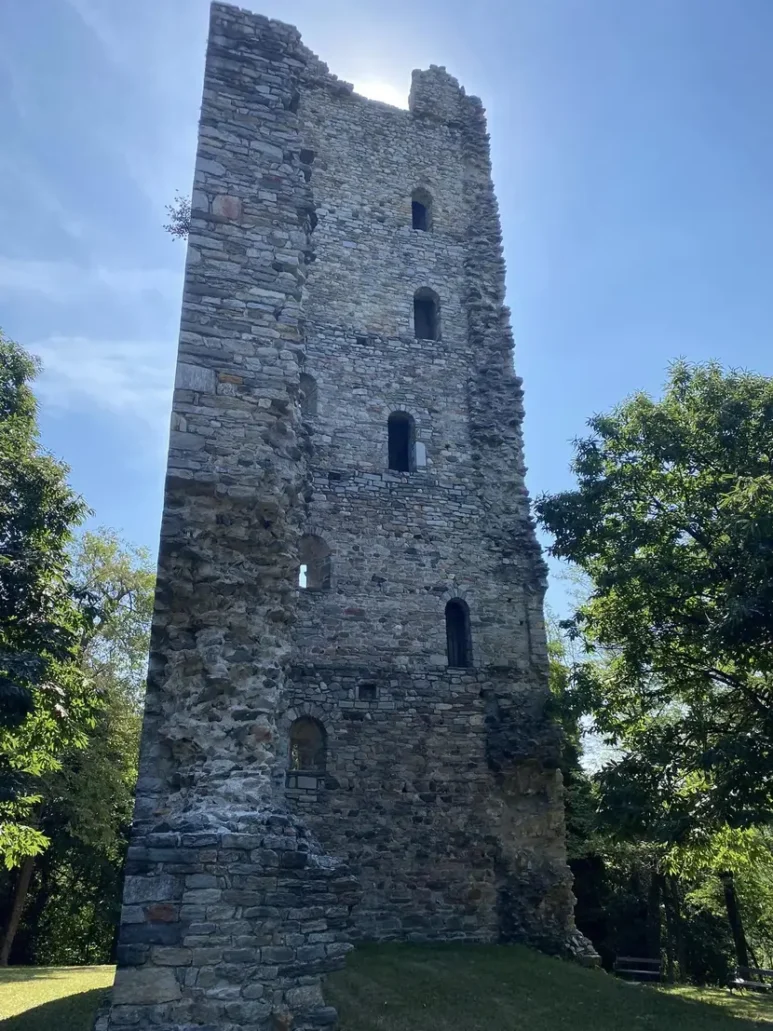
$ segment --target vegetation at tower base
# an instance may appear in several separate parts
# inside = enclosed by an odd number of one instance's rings
[[[669,973],[719,979],[735,951],[740,963],[747,952],[734,910],[746,917],[746,934],[763,960],[770,963],[772,863],[768,825],[771,799],[771,573],[773,569],[773,383],[765,377],[676,363],[661,402],[638,394],[609,415],[592,418],[593,437],[576,443],[577,490],[538,500],[537,510],[542,523],[554,536],[553,554],[574,561],[589,577],[590,595],[564,627],[590,651],[568,671],[562,701],[574,715],[585,712],[621,753],[594,776],[597,833],[578,877],[579,922],[604,954],[603,927],[609,928],[621,889],[628,891],[627,918],[637,909],[644,914],[638,954],[651,954],[663,945]],[[597,911],[595,931],[582,919],[583,906]],[[732,882],[741,900],[737,907]]]
[[[87,512],[84,502],[67,486],[65,466],[43,451],[39,445],[35,401],[30,384],[37,370],[36,361],[21,348],[0,334],[0,859],[8,869],[39,853],[48,841],[35,822],[42,777],[58,767],[61,755],[68,748],[82,746],[94,715],[94,695],[77,661],[79,639],[92,615],[77,605],[68,576],[68,550],[75,528]]]
[[[0,713],[0,910],[0,963],[105,960],[110,957],[118,909],[120,872],[133,799],[141,689],[145,671],[153,579],[146,554],[132,553],[107,531],[74,536],[87,507],[67,484],[67,467],[45,452],[38,443],[35,399],[30,384],[38,368],[34,358],[0,334]]]
[[[69,551],[69,578],[78,603],[97,613],[79,637],[78,660],[96,698],[93,725],[86,729],[84,746],[66,749],[59,758],[59,768],[42,778],[36,824],[50,843],[36,860],[10,956],[11,963],[102,963],[112,958],[120,905],[121,875],[131,820],[137,772],[137,756],[155,574],[146,551],[125,545],[112,530],[82,533]],[[0,927],[7,923],[12,894],[4,907],[0,902]]]

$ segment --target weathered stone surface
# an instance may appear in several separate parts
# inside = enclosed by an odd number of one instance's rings
[[[129,854],[114,1006],[102,1026],[312,1031],[335,1023],[335,1011],[324,1005],[320,982],[359,938],[525,940],[555,951],[574,942],[557,761],[558,739],[546,715],[548,667],[542,613],[545,572],[529,516],[521,443],[522,391],[513,369],[500,231],[482,106],[440,67],[415,73],[408,112],[359,98],[303,46],[295,28],[217,2],[212,8],[195,176],[135,822]],[[444,609],[449,601],[470,612],[467,668],[449,666]],[[388,420],[393,413],[408,431],[409,471],[389,469]],[[292,726],[298,718],[316,721],[318,744],[302,753]],[[412,227],[412,199],[424,205],[424,229]]]
[[[169,876],[150,877],[142,876],[126,876],[124,883],[124,904],[169,901],[178,900],[182,896],[183,884],[182,879]]]
[[[172,970],[152,966],[122,968],[117,972],[112,995],[112,1000],[115,1006],[132,1005],[142,1005],[166,1003],[181,999],[181,990]]]
[[[179,362],[177,367],[175,389],[208,392],[215,392],[216,378],[213,370],[205,367]]]

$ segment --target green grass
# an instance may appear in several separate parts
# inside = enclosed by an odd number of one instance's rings
[[[549,958],[520,947],[490,946],[486,947],[387,945],[361,947],[351,954],[345,970],[330,976],[325,988],[326,1000],[339,1009],[342,1031],[606,1031],[773,1031],[773,1000],[763,996],[733,993],[721,989],[659,988],[625,983],[608,975]],[[0,971],[0,1022],[3,1031],[89,1031],[98,1005],[113,977],[112,966],[77,968],[14,968]]]
[[[361,947],[351,954],[345,970],[331,976],[325,988],[326,999],[339,1010],[342,1031],[561,1031],[750,1031],[753,1027],[773,1031],[773,1002],[769,999],[717,990],[664,990],[624,982],[609,975],[546,957],[521,947],[494,946],[490,947],[382,945]]]
[[[721,1008],[736,1018],[746,1018],[753,1027],[764,1027],[766,1023],[773,1023],[773,999],[767,995],[753,992],[731,992],[725,989],[715,988],[697,988],[689,986],[675,986],[661,989],[671,995],[689,1000],[701,1001]],[[737,1029],[740,1025],[736,1022],[731,1026]]]
[[[23,967],[0,969],[0,1023],[4,1031],[90,1031],[97,1008],[107,989],[112,985],[114,970],[113,966],[91,966],[87,967],[32,968]]]

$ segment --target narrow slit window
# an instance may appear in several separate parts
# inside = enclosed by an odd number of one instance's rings
[[[439,300],[437,294],[427,288],[421,288],[414,296],[414,330],[416,338],[434,340],[439,339]]]
[[[467,605],[462,599],[453,599],[447,603],[445,611],[447,645],[448,667],[465,668],[471,666],[471,643],[469,619],[469,610]]]
[[[304,418],[314,418],[317,414],[317,405],[318,393],[316,380],[310,375],[305,373],[301,373],[300,378],[300,401],[301,413]]]
[[[392,470],[406,472],[412,472],[415,466],[414,421],[408,413],[398,411],[391,414],[388,419],[388,467]]]
[[[429,232],[431,229],[432,215],[432,199],[430,194],[425,189],[416,189],[412,195],[412,228],[415,230]]]
[[[426,231],[428,227],[427,224],[427,212],[426,208],[421,202],[414,200],[412,203],[412,226],[414,230]]]
[[[329,546],[323,539],[315,535],[304,535],[301,539],[299,551],[300,555],[298,584],[300,588],[306,589],[327,590],[331,588],[331,554]]]

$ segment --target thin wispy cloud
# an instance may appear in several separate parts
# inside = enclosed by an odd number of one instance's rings
[[[72,210],[61,200],[56,188],[46,175],[34,166],[33,161],[25,156],[20,148],[5,151],[0,157],[0,186],[7,195],[29,197],[39,211],[45,213],[57,227],[74,241],[81,241],[87,236],[88,224],[80,215]]]
[[[141,116],[128,122],[117,120],[102,136],[102,145],[120,160],[129,177],[155,209],[162,211],[176,189],[187,189],[192,177],[198,110],[198,89],[191,86],[191,68],[200,72],[206,31],[208,3],[198,0],[191,4],[190,16],[183,19],[160,6],[156,10],[151,5],[122,9],[110,0],[65,0],[88,38],[95,42],[114,82],[126,81],[134,101],[127,114]],[[141,75],[137,74],[137,53],[142,53],[146,62]]]
[[[165,441],[165,429],[168,422],[173,384],[176,347],[176,341],[106,341],[77,336],[52,336],[29,346],[30,350],[41,358],[44,370],[36,382],[36,391],[45,409],[58,413],[75,413],[95,410],[118,417],[123,425],[131,429],[139,427],[151,430]]]
[[[96,293],[133,297],[144,293],[153,292],[174,301],[181,297],[182,271],[168,268],[115,268],[102,265],[84,266],[69,262],[17,259],[0,256],[0,293],[40,294],[50,301],[67,302],[85,298]]]
[[[13,110],[21,121],[28,121],[32,113],[32,106],[30,102],[28,86],[18,69],[10,49],[0,40],[0,82],[3,86],[4,100],[10,110]]]
[[[66,0],[67,4],[83,25],[98,41],[109,60],[116,65],[125,67],[129,62],[127,52],[109,17],[105,17],[99,5],[93,3],[88,0]]]

